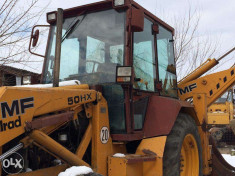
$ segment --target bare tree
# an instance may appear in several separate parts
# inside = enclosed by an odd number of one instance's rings
[[[204,33],[204,34],[199,33],[199,29],[200,21],[201,17],[199,9],[193,10],[190,7],[188,11],[184,16],[175,17],[173,21],[174,21],[175,34],[174,38],[175,56],[178,73],[178,76],[180,79],[184,77],[199,66],[209,58],[213,57],[218,56],[219,47],[220,47],[218,38],[213,38],[208,34]]]
[[[37,4],[39,0],[31,0],[27,1],[24,5],[22,0],[1,0],[0,3],[0,65],[5,64],[20,63],[25,64],[25,62],[30,62],[29,60],[30,56],[28,52],[28,47],[29,39],[31,32],[32,26],[37,23],[39,19],[45,10],[45,8],[37,8]],[[38,62],[34,60],[33,62]]]

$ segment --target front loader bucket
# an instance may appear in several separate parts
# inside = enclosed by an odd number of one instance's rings
[[[212,138],[211,136],[210,141],[210,142],[212,146],[212,172],[211,176],[235,176],[235,167],[232,166],[226,161],[218,150],[213,139]]]

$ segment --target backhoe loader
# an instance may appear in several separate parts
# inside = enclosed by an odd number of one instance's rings
[[[214,125],[225,125],[230,123],[230,121],[234,119],[234,105],[235,101],[234,88],[231,88],[221,97],[214,102],[208,109],[208,118],[209,124]]]
[[[202,77],[199,77],[219,62],[213,58],[177,84],[173,44],[174,29],[132,0],[107,0],[99,2],[64,10],[60,9],[47,13],[48,26],[40,25],[33,28],[29,46],[29,51],[34,54],[45,58],[42,74],[41,85],[14,87],[0,87],[1,117],[0,124],[0,139],[2,168],[1,175],[14,174],[20,176],[55,176],[70,166],[87,166],[92,168],[97,175],[110,176],[171,176],[234,175],[235,169],[223,160],[210,139],[208,129],[207,108],[230,87],[235,83],[234,67],[227,70]],[[33,47],[37,46],[40,35],[39,27],[46,27],[50,29],[45,55],[40,55],[34,51]],[[123,155],[113,155],[119,152]]]

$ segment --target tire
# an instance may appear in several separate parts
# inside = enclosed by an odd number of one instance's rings
[[[163,158],[163,176],[202,176],[202,151],[201,142],[197,127],[192,117],[186,114],[180,113],[177,118],[173,127],[170,133],[167,137]]]

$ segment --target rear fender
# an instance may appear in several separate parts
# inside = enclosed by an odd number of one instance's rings
[[[197,125],[199,125],[199,122],[194,109],[193,105],[192,105],[188,102],[166,97],[157,96],[153,96],[149,98],[148,108],[147,109],[145,122],[144,127],[144,136],[147,137],[151,137],[163,135],[168,135],[173,127],[177,117],[180,112],[187,113],[194,118]]]

